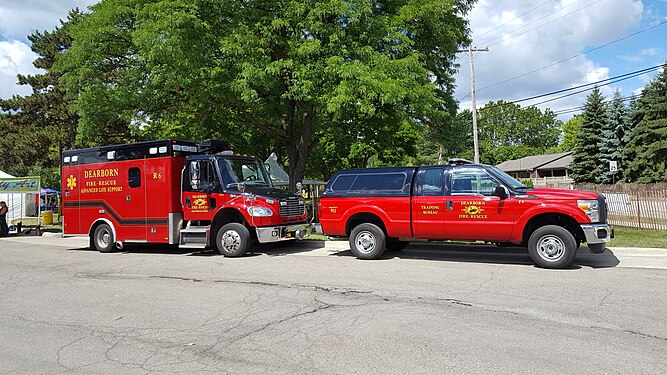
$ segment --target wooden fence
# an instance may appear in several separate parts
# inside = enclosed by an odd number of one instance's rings
[[[619,184],[615,185],[574,185],[575,189],[595,192],[604,194],[606,198],[608,207],[608,222],[614,225],[644,229],[667,230],[667,184]]]

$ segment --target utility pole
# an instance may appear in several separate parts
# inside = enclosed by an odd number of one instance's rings
[[[476,101],[475,86],[474,73],[473,52],[487,52],[489,51],[488,47],[483,49],[477,48],[472,48],[472,46],[469,46],[467,51],[469,56],[471,77],[471,87],[472,109],[473,141],[474,139],[474,163],[480,163],[479,150],[478,133],[477,124]],[[460,50],[457,52],[467,52],[464,50]]]

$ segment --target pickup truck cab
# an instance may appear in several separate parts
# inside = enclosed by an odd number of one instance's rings
[[[337,172],[326,185],[318,209],[320,223],[315,225],[317,232],[331,236],[348,236],[352,252],[360,259],[376,259],[386,250],[401,250],[412,240],[451,240],[492,242],[501,246],[510,245],[527,247],[532,260],[539,266],[547,268],[563,268],[571,264],[580,245],[585,242],[593,253],[603,253],[606,244],[613,236],[613,228],[607,222],[606,203],[603,195],[589,192],[553,189],[535,189],[526,186],[494,166],[476,164],[460,159],[451,159],[448,165],[421,167],[403,167],[348,170]]]

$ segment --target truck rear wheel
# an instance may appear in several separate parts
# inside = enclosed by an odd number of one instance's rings
[[[555,225],[546,225],[535,230],[531,235],[528,242],[528,249],[531,257],[535,264],[541,267],[554,269],[567,267],[573,262],[578,248],[577,243],[573,235],[565,228]]]
[[[351,232],[349,243],[352,251],[355,256],[360,259],[375,259],[381,256],[385,249],[386,243],[386,238],[384,232],[377,225],[370,223],[362,223],[354,228]]]
[[[228,223],[220,228],[217,233],[215,245],[219,253],[227,257],[236,257],[244,255],[250,245],[250,234],[248,230],[244,225],[237,223]]]
[[[101,224],[96,227],[93,233],[92,244],[94,248],[100,252],[107,253],[112,251],[114,247],[114,236],[110,226],[107,224]]]

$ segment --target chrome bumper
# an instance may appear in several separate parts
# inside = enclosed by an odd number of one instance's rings
[[[584,233],[586,238],[586,242],[590,245],[601,244],[609,242],[613,237],[613,226],[606,224],[582,224],[581,227]]]
[[[308,233],[311,227],[311,224],[296,224],[294,225],[264,227],[260,227],[256,228],[257,238],[260,243],[266,243],[297,239],[303,239]]]

